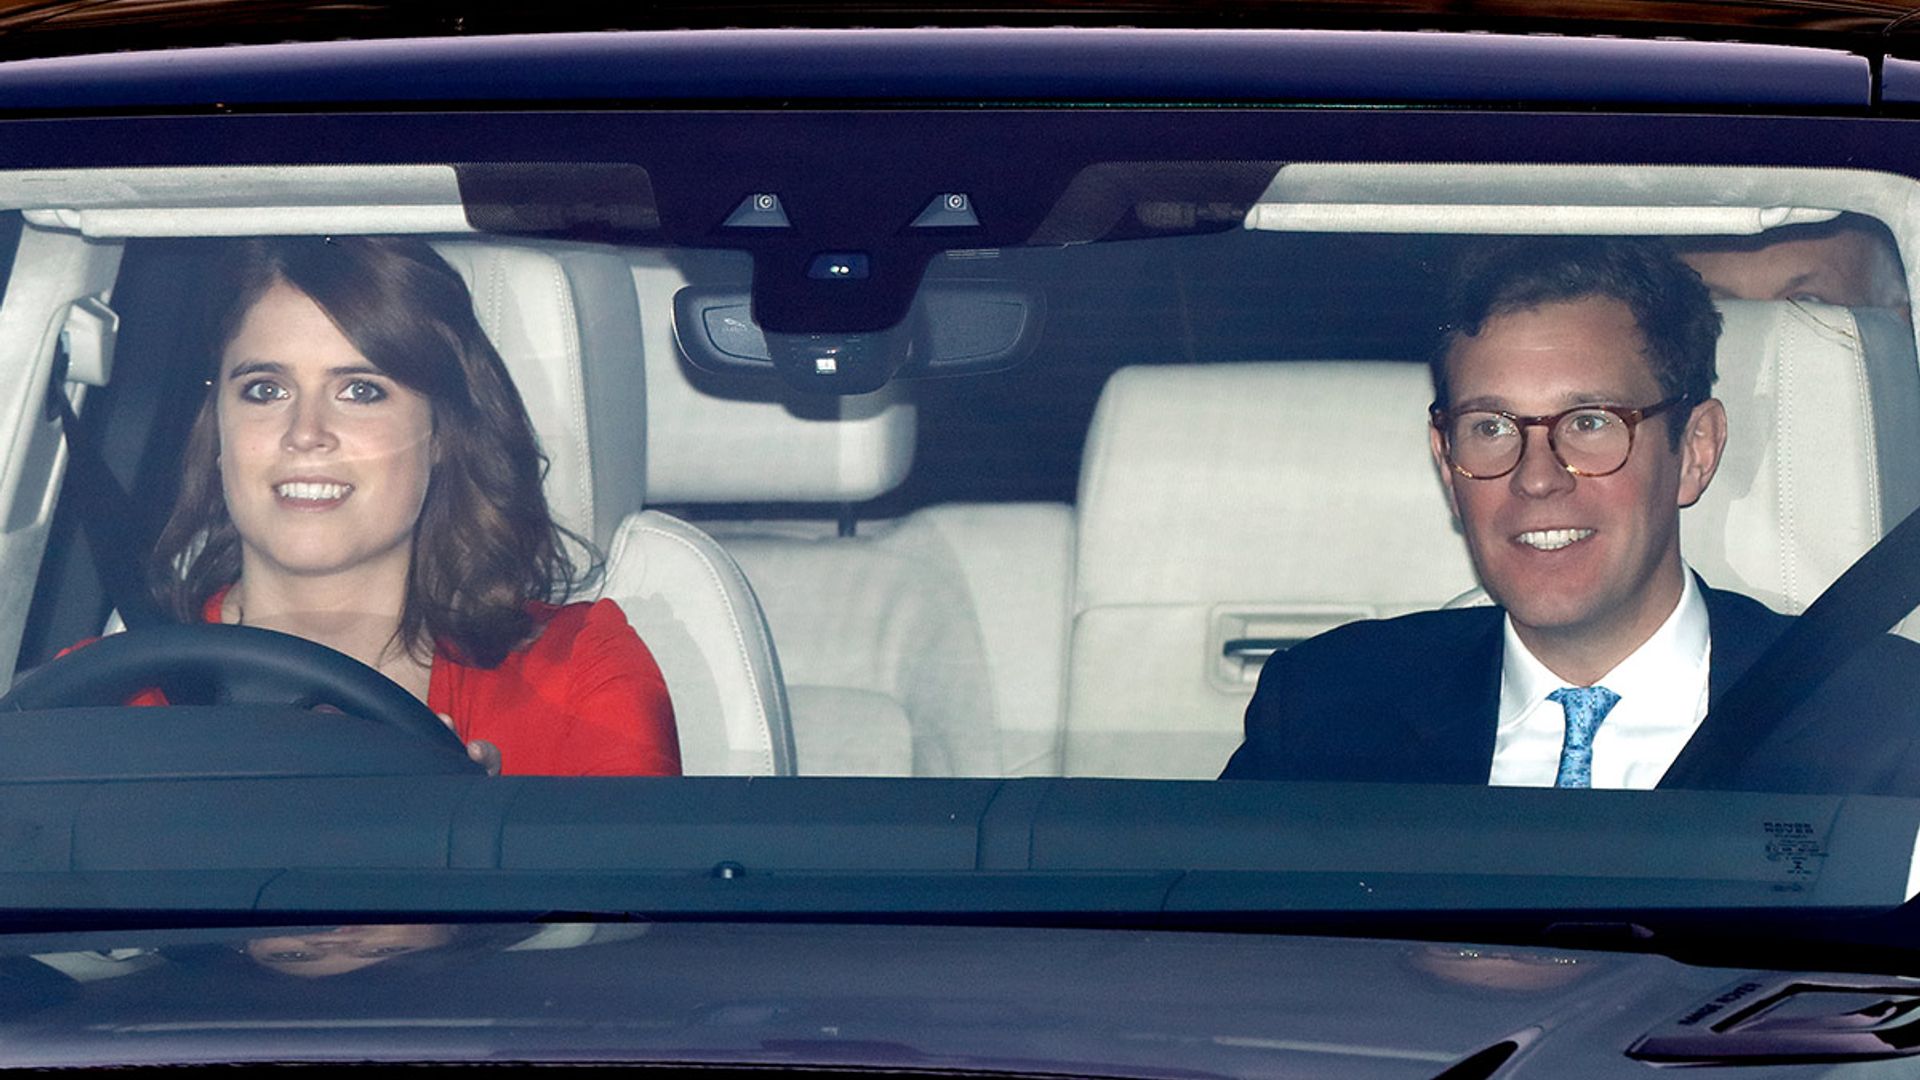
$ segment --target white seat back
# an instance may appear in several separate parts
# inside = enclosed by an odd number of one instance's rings
[[[600,545],[608,556],[601,594],[616,599],[659,663],[675,707],[683,769],[689,774],[785,774],[793,772],[792,734],[778,661],[751,586],[726,552],[697,530],[662,514],[642,511],[646,494],[646,380],[638,354],[644,331],[625,259],[596,248],[460,240],[436,246],[469,283],[479,318],[516,381],[548,458],[547,495],[557,521]]]
[[[644,415],[645,385],[642,371],[632,358],[640,323],[630,295],[621,293],[620,261],[593,248],[533,246],[462,240],[437,243],[436,248],[468,282],[480,323],[501,354],[532,419],[548,462],[546,492],[551,510],[562,524],[604,547],[625,514],[640,511],[644,494],[645,430],[638,418]]]
[[[617,600],[660,664],[675,705],[683,770],[687,775],[794,775],[797,766],[790,708],[769,624],[743,571],[728,552],[704,532],[672,516],[653,510],[624,517],[607,551],[607,575],[603,593]]]
[[[891,521],[861,521],[856,535],[838,535],[833,511],[889,492],[907,477],[913,458],[918,414],[904,385],[862,397],[839,399],[797,395],[772,382],[729,379],[693,370],[678,354],[670,322],[674,294],[690,280],[745,280],[739,261],[677,252],[672,259],[641,255],[632,260],[634,287],[646,316],[650,500],[685,506],[691,516],[714,504],[732,504],[708,525],[753,577],[782,650],[802,772],[877,775],[1004,775],[1057,772],[1072,518],[1066,505],[937,506]],[[741,503],[757,509],[755,520],[737,520]]]
[[[1070,644],[1065,769],[1070,775],[1212,778],[1240,741],[1243,714],[1265,655],[1257,643],[1301,640],[1344,622],[1440,606],[1475,582],[1431,462],[1425,418],[1432,391],[1425,366],[1406,362],[1340,361],[1133,367],[1116,372],[1103,392],[1088,439],[1080,487],[1074,624]]]
[[[985,776],[1057,774],[1071,543],[1071,512],[1060,504],[934,506],[893,521],[863,524],[857,536],[837,537],[830,526],[808,533],[767,523],[715,526],[716,534],[759,583],[791,683],[802,772],[865,775]]]
[[[1725,301],[1720,305],[1725,321],[1719,351],[1716,395],[1727,405],[1730,439],[1716,478],[1699,503],[1682,514],[1682,549],[1692,566],[1712,585],[1746,593],[1785,613],[1798,613],[1917,503],[1920,475],[1920,373],[1915,367],[1911,328],[1880,326],[1872,339],[1861,331],[1870,314],[1813,303]]]

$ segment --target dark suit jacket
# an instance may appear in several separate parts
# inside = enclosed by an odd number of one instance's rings
[[[1344,625],[1269,658],[1247,712],[1245,739],[1222,778],[1482,784],[1489,780],[1495,741],[1503,656],[1503,611],[1483,607],[1429,612]],[[1710,628],[1709,714],[1660,786],[1807,793],[1866,793],[1920,796],[1920,645],[1888,634],[1857,653],[1822,683],[1753,754],[1732,770],[1699,768],[1717,740],[1742,740],[1742,717],[1714,712],[1712,707],[1792,621],[1739,594],[1703,588]]]

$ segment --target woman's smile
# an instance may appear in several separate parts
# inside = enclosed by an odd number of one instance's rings
[[[274,485],[275,494],[285,508],[301,511],[322,511],[334,509],[346,500],[354,490],[353,484],[325,479],[289,479]]]

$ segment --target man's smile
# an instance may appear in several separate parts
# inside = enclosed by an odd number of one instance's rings
[[[1514,538],[1516,542],[1541,551],[1553,551],[1560,550],[1587,539],[1595,535],[1596,530],[1588,528],[1556,528],[1522,532]]]

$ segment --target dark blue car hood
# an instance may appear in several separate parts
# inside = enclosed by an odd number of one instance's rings
[[[1809,978],[1689,966],[1654,956],[1408,942],[1117,930],[740,923],[460,925],[439,946],[328,978],[285,975],[249,955],[248,940],[310,931],[204,930],[23,937],[5,941],[0,1065],[32,1066],[259,1061],[612,1061],[1127,1076],[1266,1075],[1433,1077],[1466,1060],[1507,1065],[1502,1075],[1645,1075],[1627,1051],[1643,1038]],[[1899,979],[1867,978],[1884,996],[1909,984]]]

